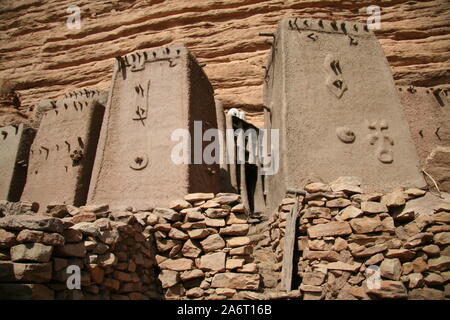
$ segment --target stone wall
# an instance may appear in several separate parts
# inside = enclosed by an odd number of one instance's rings
[[[301,201],[303,205],[297,220],[297,234],[294,258],[294,267],[293,286],[300,291],[304,300],[337,299],[450,299],[450,199],[441,199],[431,193],[418,189],[398,189],[386,194],[374,193],[362,193],[356,179],[339,179],[334,184],[312,183],[305,186],[307,194]],[[280,278],[281,272],[287,213],[292,209],[295,198],[287,197],[282,202],[277,213],[270,222],[271,245],[276,255],[278,263],[274,268]]]
[[[153,221],[146,229],[153,233],[156,240],[157,253],[156,260],[160,270],[159,279],[162,285],[166,299],[209,299],[213,300],[230,299],[249,299],[255,296],[255,291],[260,290],[261,284],[258,268],[254,258],[251,239],[248,235],[251,224],[259,223],[258,219],[248,218],[238,194],[228,194],[196,193],[189,194],[182,200],[173,201],[169,209],[154,209],[159,216],[158,220]]]
[[[286,226],[290,223],[288,214],[297,200],[289,195],[281,202],[278,210],[268,221],[245,213],[239,194],[188,193],[183,199],[172,201],[169,208],[149,208],[143,212],[130,207],[122,211],[111,211],[106,205],[78,207],[50,204],[45,215],[37,215],[38,204],[29,202],[13,203],[2,201],[0,205],[0,299],[197,299],[204,300],[247,299],[303,299],[307,300],[362,299],[450,299],[450,200],[448,194],[442,194],[442,198],[421,189],[397,189],[387,194],[363,192],[359,186],[360,180],[353,178],[341,178],[331,184],[311,183],[305,186],[306,195],[299,198],[300,208],[296,223],[292,281],[292,290],[286,291],[281,286]],[[72,264],[81,268],[81,290],[67,290],[67,268]]]
[[[36,215],[38,205],[31,203],[3,203],[0,208],[4,217],[0,219],[0,299],[111,299],[118,300],[141,299],[160,299],[160,291],[153,269],[155,262],[155,251],[153,239],[144,232],[147,220],[152,218],[151,212],[110,212],[108,206],[87,206],[78,208],[67,205],[49,205],[45,215]],[[81,273],[81,289],[69,290],[67,286],[68,277],[72,275],[71,266],[79,266]]]

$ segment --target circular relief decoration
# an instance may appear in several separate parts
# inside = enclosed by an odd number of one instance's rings
[[[350,143],[354,142],[355,138],[355,135],[353,131],[347,127],[339,127],[336,129],[336,133],[338,137],[342,142],[346,143]]]
[[[130,168],[134,170],[142,170],[146,168],[148,164],[148,156],[144,153],[142,154],[140,154],[133,157],[130,162]]]

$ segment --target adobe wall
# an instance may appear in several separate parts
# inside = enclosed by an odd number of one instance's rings
[[[104,112],[104,107],[96,99],[83,97],[69,97],[51,104],[54,108],[46,111],[41,114],[41,110],[37,110],[37,114],[43,117],[38,116],[39,128],[37,134],[30,151],[30,157],[27,181],[21,199],[38,202],[44,210],[48,204],[54,202],[81,206],[86,203],[92,169],[94,162],[98,140]]]
[[[276,177],[269,177],[269,206],[271,212],[280,200],[278,193],[289,188],[297,188],[311,179],[316,180],[331,181],[342,175],[356,175],[361,177],[366,188],[384,191],[400,186],[425,187],[425,182],[420,171],[420,165],[388,63],[376,37],[364,24],[313,19],[287,18],[280,21],[278,29],[274,36],[273,54],[268,58],[265,104],[270,110],[272,118],[271,129],[280,129],[280,172]]]
[[[27,169],[29,157],[29,153],[31,145],[35,136],[35,130],[23,124],[18,124],[18,125],[3,127],[0,128],[0,172],[2,173],[2,177],[0,180],[0,199],[12,201],[19,201],[27,178]]]
[[[187,130],[191,135],[191,151],[194,147],[193,121],[202,120],[201,136],[207,128],[217,128],[213,90],[206,76],[199,66],[195,59],[183,45],[173,45],[166,47],[159,47],[153,50],[135,52],[124,57],[119,57],[113,77],[109,100],[102,129],[89,195],[89,203],[108,203],[114,207],[133,205],[142,208],[153,206],[167,206],[173,197],[181,197],[188,192],[205,191],[217,192],[219,188],[219,165],[194,164],[194,152],[191,152],[191,164],[175,164],[172,160],[172,151],[181,141],[171,141],[172,135],[176,129]]]

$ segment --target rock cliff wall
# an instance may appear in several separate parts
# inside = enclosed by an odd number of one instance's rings
[[[381,29],[376,32],[391,66],[396,82],[403,85],[436,86],[449,84],[450,54],[450,3],[446,0],[419,1],[391,0],[350,1],[324,0],[279,1],[239,0],[215,1],[149,0],[145,1],[129,0],[74,1],[64,0],[8,0],[0,2],[0,78],[9,78],[15,82],[15,88],[21,96],[23,112],[27,113],[28,108],[43,98],[54,98],[65,92],[88,86],[106,90],[110,83],[114,57],[139,49],[150,48],[180,41],[186,43],[202,63],[206,63],[205,69],[214,87],[217,98],[221,99],[226,107],[243,107],[248,113],[248,119],[258,125],[261,121],[263,66],[270,47],[258,33],[274,31],[277,23],[283,16],[292,15],[314,18],[339,19],[360,22],[366,22],[368,15],[366,10],[369,5],[377,5],[382,8]],[[70,30],[65,26],[69,14],[65,10],[72,5],[78,5],[81,10],[81,30]],[[13,108],[0,110],[0,117],[9,120],[23,117]]]

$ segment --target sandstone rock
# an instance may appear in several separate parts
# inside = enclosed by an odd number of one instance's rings
[[[211,252],[225,247],[225,242],[222,237],[218,234],[214,234],[207,237],[207,238],[200,242],[204,252]]]
[[[370,201],[365,201],[361,203],[361,210],[365,213],[371,214],[387,212],[388,211],[386,206],[384,204],[376,202]]]
[[[387,279],[394,280],[399,280],[402,272],[402,266],[399,259],[395,258],[393,259],[384,259],[380,266],[380,268],[381,276]]]
[[[371,256],[377,253],[382,252],[388,249],[388,247],[386,243],[382,243],[384,244],[378,244],[367,248],[363,248],[362,250],[357,251],[353,251],[351,252],[353,256],[357,258],[361,258]]]
[[[57,218],[36,215],[32,216],[28,215],[13,215],[0,218],[0,228],[15,230],[29,229],[33,230],[37,230],[51,232],[62,233],[64,229],[64,225],[63,221]]]
[[[440,203],[434,206],[434,210],[437,212],[439,211],[443,211],[450,212],[450,203],[448,202],[440,202]]]
[[[201,221],[205,219],[205,216],[199,210],[195,209],[196,210],[190,210],[190,211],[186,213],[186,220],[190,222],[195,221]]]
[[[407,249],[389,249],[385,256],[388,258],[398,258],[403,261],[407,261],[412,259],[416,256],[415,252]]]
[[[307,185],[304,187],[305,191],[309,192],[310,193],[322,192],[326,192],[331,190],[330,186],[329,186],[326,184],[318,182],[314,182],[316,183],[311,183]]]
[[[174,200],[170,202],[169,207],[171,209],[178,211],[189,208],[193,207],[192,206],[190,203],[185,200],[181,199],[177,200]]]
[[[208,218],[215,219],[224,218],[230,214],[230,211],[226,209],[216,208],[209,208],[211,209],[207,209],[205,213]]]
[[[45,283],[50,281],[52,277],[52,263],[49,262],[45,263],[18,263],[4,262],[0,261],[0,283],[20,281],[21,282],[28,282]]]
[[[322,293],[323,288],[321,286],[317,286],[304,284],[302,283],[299,288],[302,291],[307,292]]]
[[[449,269],[450,269],[450,257],[446,256],[439,256],[441,257],[429,259],[428,261],[428,265],[430,269],[430,270],[437,271],[445,271]]]
[[[429,286],[438,286],[443,284],[444,282],[444,280],[442,276],[438,274],[434,273],[429,273],[424,279],[426,285]]]
[[[235,289],[225,288],[217,288],[215,290],[218,295],[222,295],[227,297],[230,298],[234,296],[237,292]]]
[[[82,213],[93,213],[101,215],[101,214],[106,213],[109,211],[109,205],[107,204],[96,204],[92,205],[89,205],[81,206],[80,209]]]
[[[259,269],[257,264],[255,263],[248,263],[246,264],[245,264],[240,268],[237,269],[237,272],[248,273],[258,273],[258,269]],[[265,284],[268,284],[267,278],[265,278]]]
[[[427,255],[431,257],[439,255],[440,252],[440,248],[436,245],[431,244],[431,245],[424,246],[422,249]]]
[[[450,225],[435,225],[427,229],[427,232],[435,233],[446,232],[450,231]]]
[[[433,240],[435,244],[440,245],[449,245],[450,243],[450,232],[443,232],[441,233],[437,233],[433,236]]]
[[[109,252],[98,256],[97,262],[99,266],[104,267],[113,266],[117,263],[118,259],[112,252]]]
[[[162,288],[166,288],[171,287],[175,285],[180,281],[180,277],[178,272],[170,270],[161,270],[160,275],[159,273],[158,278],[161,282]]]
[[[64,245],[65,241],[64,237],[58,233],[43,233],[43,236],[41,240],[41,243],[49,245],[56,246]]]
[[[379,217],[377,215],[375,218],[371,218],[367,217],[351,219],[350,224],[354,232],[361,234],[370,233],[374,232],[381,231],[383,230],[383,226],[381,221]]]
[[[0,248],[3,247],[10,247],[17,243],[17,241],[21,242],[19,241],[21,240],[16,240],[16,236],[14,233],[1,229],[0,230]]]
[[[71,221],[74,225],[75,224],[83,222],[94,222],[97,218],[96,214],[91,212],[85,212],[87,213],[82,213],[78,214],[70,219],[70,223]]]
[[[407,198],[414,198],[422,196],[426,194],[426,191],[416,188],[410,188],[403,191],[403,193],[409,197]]]
[[[247,222],[247,218],[245,214],[239,213],[231,212],[229,216],[228,215],[226,219],[226,223],[227,225],[238,224],[246,224]]]
[[[218,253],[207,254],[200,257],[200,269],[208,271],[216,271],[221,272],[225,271],[226,263],[226,254],[222,252],[216,252]]]
[[[427,243],[428,242],[433,238],[433,234],[431,233],[419,233],[407,239],[407,241],[404,246],[406,249],[410,249]]]
[[[436,289],[428,288],[423,288],[419,289],[415,289],[409,292],[408,297],[409,300],[443,300],[444,298],[444,292]]]
[[[246,246],[242,246],[233,248],[229,251],[229,255],[249,255],[253,253],[253,247],[249,245],[244,245]]]
[[[412,261],[412,266],[413,270],[415,273],[419,273],[424,272],[428,270],[428,266],[426,262],[423,257],[419,257]]]
[[[186,281],[194,279],[203,278],[205,277],[205,275],[203,271],[199,269],[195,269],[193,270],[185,271],[181,273],[180,277],[182,281]]]
[[[337,199],[330,200],[326,202],[326,207],[331,208],[344,208],[350,205],[351,205],[352,202],[350,200],[341,198],[337,198]]]
[[[358,177],[347,176],[345,177],[341,177],[329,184],[332,190],[332,191],[336,192],[340,191],[344,191],[350,193],[362,193],[362,188],[361,190],[360,186],[362,182],[362,179]]]
[[[247,224],[235,224],[220,229],[219,234],[225,236],[246,236],[249,230],[249,225]]]
[[[15,262],[20,261],[48,262],[50,259],[53,251],[53,247],[44,245],[40,243],[29,243],[17,245],[11,248],[10,254],[11,256],[11,260]]]
[[[213,278],[211,283],[211,287],[216,288],[226,288],[246,290],[258,290],[260,282],[260,275],[256,274],[234,273],[217,273]]]
[[[169,233],[168,236],[173,239],[178,240],[187,240],[189,239],[189,235],[175,228],[171,228]]]
[[[365,264],[366,266],[375,265],[379,264],[382,260],[383,262],[384,257],[382,253],[378,253],[374,255],[367,260],[366,260]]]
[[[204,209],[213,208],[219,208],[222,206],[219,203],[213,200],[209,200],[199,206],[198,208]]]
[[[181,250],[183,256],[190,258],[195,258],[199,256],[201,254],[202,250],[196,243],[191,240],[189,240],[185,242]]]
[[[204,294],[204,290],[200,288],[192,288],[188,290],[187,290],[185,294],[187,297],[192,298],[199,298],[203,296]]]
[[[319,207],[311,207],[307,209],[306,209],[304,214],[302,215],[302,219],[316,218],[320,218],[331,219],[331,211],[329,208]]]
[[[81,223],[77,223],[71,227],[71,229],[80,231],[82,233],[91,236],[96,237],[98,234],[99,236],[99,228],[92,223],[88,222],[79,222]]]
[[[302,277],[302,284],[309,285],[319,286],[323,284],[325,280],[326,274],[321,272],[305,272]]]
[[[77,230],[72,229],[68,229],[63,232],[64,239],[65,237],[66,242],[71,243],[75,243],[81,241],[83,238],[83,236],[81,232]]]
[[[84,257],[86,254],[86,250],[84,246],[84,243],[80,242],[78,243],[66,243],[65,245],[57,247],[55,249],[56,254],[63,257]]]
[[[231,193],[219,193],[221,194],[217,194],[216,198],[214,198],[214,201],[217,202],[222,205],[230,205],[240,201],[241,198],[240,195]]]
[[[227,246],[232,248],[244,246],[250,244],[250,238],[248,237],[234,237],[226,240]]]
[[[172,221],[179,221],[182,217],[182,215],[176,211],[172,209],[166,208],[155,208],[153,212],[155,214],[167,220]]]
[[[422,287],[424,283],[424,278],[422,274],[420,273],[411,273],[413,274],[409,274],[409,282],[408,287],[411,289],[415,288]]]
[[[394,207],[399,207],[405,205],[405,198],[403,192],[399,190],[389,193],[382,197],[381,202],[381,203],[385,205],[389,208]]]
[[[325,268],[331,270],[339,270],[352,272],[356,272],[360,269],[361,265],[361,263],[355,263],[349,264],[351,263],[346,263],[339,261],[337,262],[332,262],[325,265],[320,264],[316,266],[320,268]]]
[[[380,222],[382,223],[382,227],[383,231],[392,232],[390,233],[395,233],[395,225],[394,220],[391,216],[385,218]]]
[[[245,260],[243,259],[227,259],[226,262],[226,268],[227,270],[231,270],[243,267]]]
[[[238,213],[245,213],[245,208],[243,204],[241,203],[239,203],[232,207],[231,212]]]
[[[450,224],[450,213],[448,212],[438,212],[432,216],[432,220],[437,223],[443,223]]]
[[[329,223],[317,225],[311,227],[307,230],[309,237],[314,238],[316,238],[326,236],[341,236],[351,234],[351,230],[350,225],[346,222],[331,222]]]
[[[381,287],[378,289],[375,288],[371,289],[367,289],[366,292],[368,294],[372,294],[381,298],[386,299],[404,299],[408,298],[407,290],[406,289],[402,282],[398,281],[381,280]]]
[[[204,200],[209,200],[214,198],[214,194],[212,193],[193,193],[189,194],[188,193],[185,197],[184,195],[184,200],[185,200],[191,203]]]
[[[206,226],[215,228],[224,227],[226,224],[224,219],[216,219],[206,218],[205,220]]]
[[[333,251],[314,251],[307,250],[303,251],[303,257],[304,259],[313,260],[319,260],[334,261],[338,261],[339,259],[339,254]]]
[[[310,250],[327,251],[331,250],[333,246],[332,245],[332,244],[323,240],[308,240],[307,242],[307,246]],[[303,251],[306,249],[302,250]]]
[[[159,264],[160,269],[164,270],[165,269],[175,271],[184,271],[188,270],[193,269],[194,265],[193,261],[190,259],[185,258],[182,258],[178,259],[168,259]]]
[[[353,206],[348,206],[339,213],[340,220],[347,220],[359,217],[364,214],[363,213],[362,210]]]
[[[103,282],[105,273],[103,269],[100,267],[94,264],[90,264],[92,265],[89,265],[89,270],[90,276],[92,281],[97,284],[101,284]]]
[[[204,229],[194,229],[192,230],[188,230],[188,234],[191,239],[203,239],[210,235],[210,233],[208,230]]]

